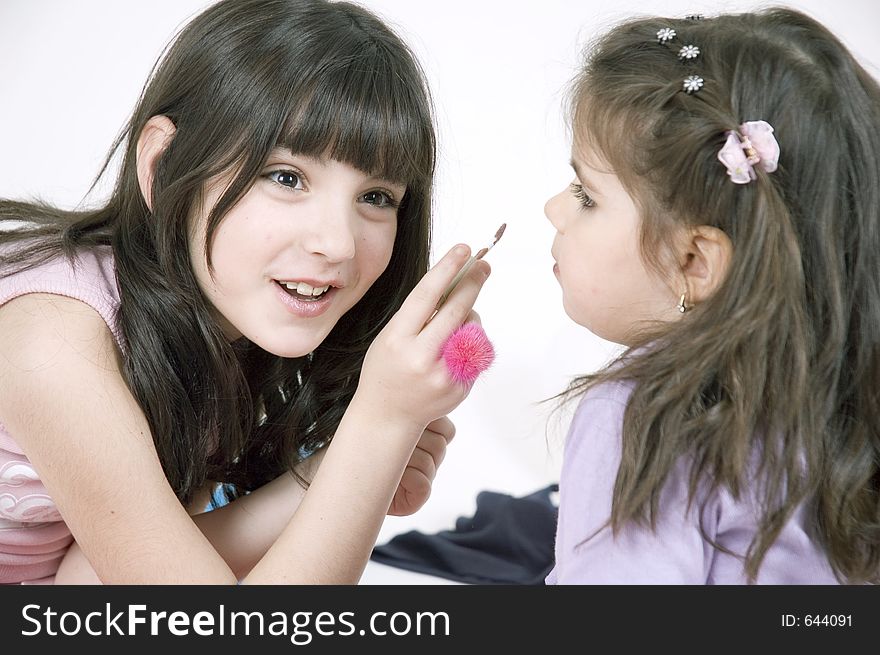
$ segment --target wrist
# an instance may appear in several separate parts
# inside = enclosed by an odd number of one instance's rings
[[[370,426],[377,434],[398,435],[414,435],[417,439],[428,424],[420,419],[408,415],[397,407],[369,397],[359,391],[356,391],[343,418],[343,422],[351,421],[363,427]]]

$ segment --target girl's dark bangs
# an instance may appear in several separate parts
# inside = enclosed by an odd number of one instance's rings
[[[348,164],[371,175],[406,185],[418,182],[433,170],[433,145],[430,117],[427,109],[412,94],[407,83],[393,71],[385,70],[372,61],[353,61],[329,71],[325,69],[293,104],[296,108],[281,133],[278,145],[299,154],[316,157],[325,156]]]

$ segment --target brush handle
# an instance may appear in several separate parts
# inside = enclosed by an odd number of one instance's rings
[[[442,294],[435,308],[435,311],[439,310],[443,305],[457,285],[472,267],[479,257],[479,253],[470,257],[453,279]]]

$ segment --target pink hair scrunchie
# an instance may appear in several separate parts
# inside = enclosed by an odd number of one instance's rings
[[[746,184],[758,178],[753,167],[757,165],[769,174],[776,171],[781,148],[773,135],[774,129],[765,120],[744,122],[741,126],[739,133],[732,131],[727,132],[727,138],[725,143],[718,154],[718,158],[725,166],[732,181],[737,184]]]

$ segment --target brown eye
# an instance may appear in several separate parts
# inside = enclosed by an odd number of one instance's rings
[[[293,171],[287,170],[277,170],[266,174],[267,178],[280,185],[292,189],[302,189],[302,179],[298,174]]]
[[[362,196],[362,201],[377,207],[395,207],[397,206],[393,198],[387,193],[380,191],[370,191]]]

